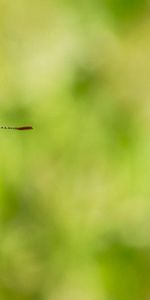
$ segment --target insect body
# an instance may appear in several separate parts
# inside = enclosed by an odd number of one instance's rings
[[[4,129],[13,130],[30,130],[34,128],[31,126],[23,126],[19,127],[11,126],[0,126],[0,129]]]

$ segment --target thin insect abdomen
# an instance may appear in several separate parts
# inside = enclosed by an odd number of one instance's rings
[[[19,127],[9,126],[0,126],[0,129],[14,130],[30,130],[34,128],[31,126],[23,126]]]

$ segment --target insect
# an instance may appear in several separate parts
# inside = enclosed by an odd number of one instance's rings
[[[23,126],[19,127],[11,126],[0,126],[0,129],[14,130],[30,130],[34,128],[31,126]]]

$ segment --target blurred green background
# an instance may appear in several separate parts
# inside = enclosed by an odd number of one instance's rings
[[[2,125],[33,125],[34,130],[30,132],[0,131],[1,146],[0,151],[0,300],[146,300],[150,299],[150,2],[145,0],[82,0],[78,1],[44,0],[0,0],[0,119]]]

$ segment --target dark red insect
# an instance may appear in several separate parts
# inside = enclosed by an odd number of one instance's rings
[[[19,130],[30,130],[34,128],[31,126],[24,126],[22,127],[17,127],[14,129]]]
[[[4,129],[13,130],[30,130],[34,128],[31,126],[23,126],[19,127],[9,126],[0,126],[0,129]]]

